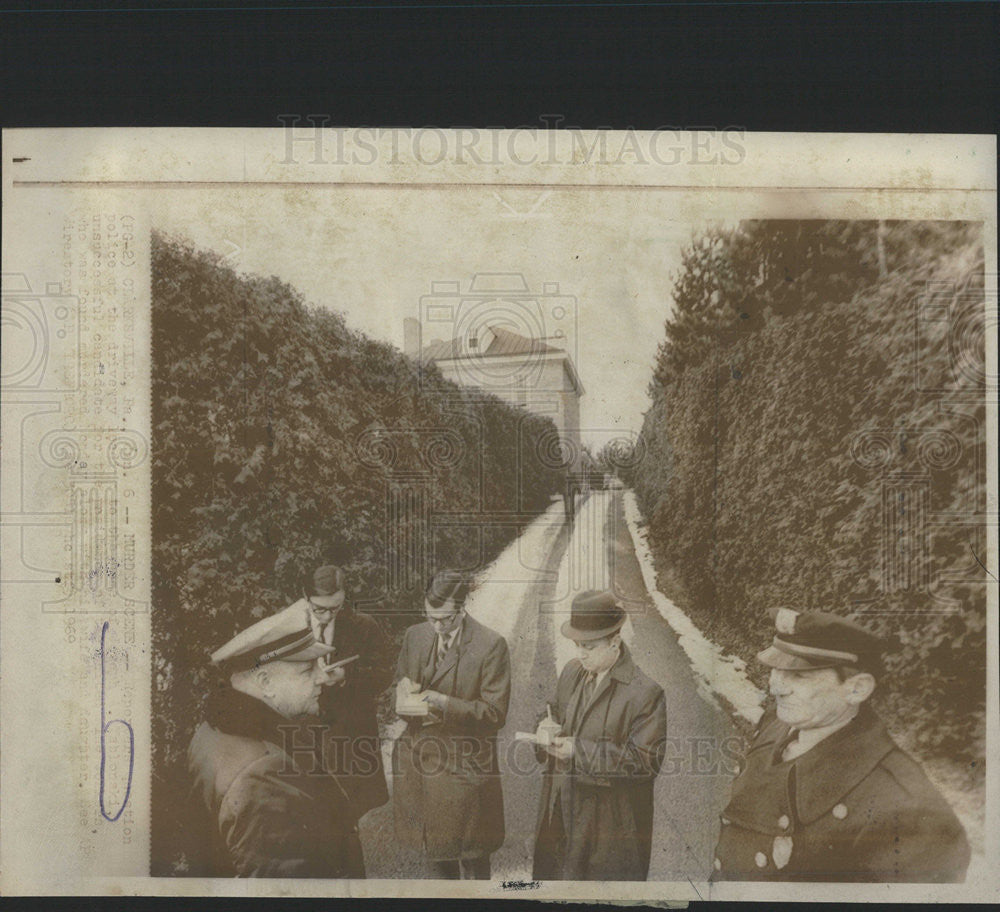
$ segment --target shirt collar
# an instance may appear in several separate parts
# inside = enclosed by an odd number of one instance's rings
[[[450,648],[462,630],[464,625],[465,618],[464,615],[460,622],[447,634],[437,634],[438,640],[443,642],[446,649]]]

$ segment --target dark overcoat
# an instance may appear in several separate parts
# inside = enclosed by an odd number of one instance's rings
[[[392,683],[393,663],[386,638],[378,621],[347,604],[337,613],[333,639],[334,653],[327,658],[329,662],[360,655],[359,659],[343,667],[346,675],[344,684],[324,687],[320,699],[320,719],[328,725],[328,740],[324,754],[327,769],[338,776],[360,815],[387,802],[389,798],[380,746],[377,707],[378,696]]]
[[[559,679],[551,714],[575,740],[574,756],[567,764],[540,750],[537,755],[545,764],[532,873],[535,880],[645,880],[648,874],[652,836],[654,783],[666,753],[666,724],[665,692],[636,666],[624,643],[618,660],[603,679],[586,708],[578,707],[582,682],[587,673],[577,658],[567,663]]]
[[[334,778],[322,772],[317,757],[293,750],[294,758],[284,749],[295,725],[258,700],[227,687],[210,699],[207,719],[198,726],[189,747],[188,760],[193,785],[191,799],[201,810],[206,832],[197,834],[197,848],[192,848],[192,867],[205,876],[363,878],[365,873],[354,813],[347,797]]]
[[[423,850],[432,861],[486,856],[501,846],[506,836],[496,736],[505,723],[510,695],[510,660],[505,638],[466,615],[456,641],[439,666],[435,668],[437,636],[430,622],[420,623],[406,630],[397,666],[397,681],[403,677],[449,697],[446,710],[423,720],[408,720],[407,730],[395,741],[393,798],[395,829],[398,840],[412,849]]]
[[[771,710],[762,720],[733,788],[731,800],[723,813],[713,880],[909,882],[961,882],[971,856],[964,829],[951,809],[916,762],[895,744],[874,712],[864,705],[856,718],[795,759],[783,763],[778,752],[790,729]]]

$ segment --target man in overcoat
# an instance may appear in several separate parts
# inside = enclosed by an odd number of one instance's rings
[[[376,704],[380,695],[392,683],[393,667],[386,637],[378,621],[355,608],[346,598],[344,570],[339,566],[326,565],[318,568],[303,581],[303,597],[284,610],[301,615],[311,627],[317,640],[331,647],[329,654],[321,661],[332,664],[357,656],[355,660],[327,672],[319,702],[319,720],[324,741],[323,756],[326,769],[337,778],[350,797],[359,817],[389,800],[380,743]]]
[[[291,615],[282,614],[264,619],[241,632],[212,655],[212,660],[230,680],[209,697],[206,718],[196,730],[187,753],[193,785],[192,798],[201,808],[206,832],[201,833],[192,866],[209,876],[360,878],[365,876],[362,853],[354,815],[346,794],[321,767],[317,755],[300,747],[297,720],[317,712],[322,683],[315,659],[330,652],[330,647],[316,642],[311,629]]]
[[[723,814],[712,880],[919,882],[962,882],[971,855],[964,830],[953,811],[929,780],[919,765],[896,745],[868,703],[881,668],[882,642],[869,631],[845,618],[825,612],[780,610],[775,615],[777,631],[772,643],[757,658],[771,669],[770,688],[776,706],[764,715],[733,786],[731,799]]]
[[[534,853],[533,877],[537,880],[646,880],[651,854],[654,782],[664,759],[666,744],[665,692],[637,667],[619,634],[627,615],[611,593],[589,591],[578,594],[572,602],[570,619],[562,625],[562,633],[577,644],[578,656],[567,663],[560,676],[554,700],[539,725],[539,736],[551,717],[562,731],[537,750],[545,765]]]
[[[405,716],[408,728],[395,743],[393,804],[396,836],[405,846],[424,852],[433,874],[439,878],[490,879],[490,854],[503,844],[505,833],[504,816],[496,737],[506,720],[510,693],[510,664],[507,643],[501,635],[474,620],[463,608],[471,587],[467,578],[457,571],[444,571],[433,578],[425,597],[426,621],[406,630],[397,666],[397,692],[404,698],[415,696],[428,704],[428,716]]]

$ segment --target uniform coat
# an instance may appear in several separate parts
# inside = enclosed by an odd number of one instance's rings
[[[505,836],[503,803],[495,735],[505,724],[510,694],[510,661],[505,638],[466,615],[454,644],[440,664],[436,666],[437,635],[429,621],[410,627],[405,633],[397,666],[397,680],[405,678],[449,697],[447,708],[426,719],[408,720],[408,728],[395,743],[394,816],[397,839],[412,849],[424,850],[430,860],[472,859],[488,855],[501,846]]]
[[[324,686],[320,699],[320,722],[325,725],[324,763],[329,772],[337,776],[351,798],[359,817],[371,809],[385,804],[389,798],[380,746],[377,707],[378,697],[392,682],[393,666],[386,638],[377,620],[357,610],[348,603],[335,615],[332,644],[334,651],[326,660],[332,663],[358,654],[360,658],[344,667],[346,678],[342,685]],[[311,616],[307,600],[303,599],[284,610],[302,612]]]
[[[552,715],[576,741],[574,756],[568,763],[560,762],[539,748],[538,757],[546,764],[537,829],[533,874],[535,880],[646,880],[651,852],[654,782],[664,759],[666,743],[666,715],[664,691],[636,667],[626,646],[622,643],[621,655],[596,689],[588,707],[580,707],[581,684],[588,675],[577,658],[567,663],[558,681]]]
[[[874,712],[864,705],[856,718],[795,759],[783,763],[777,753],[790,728],[770,712],[765,716],[745,758],[744,767],[734,782],[731,801],[723,813],[721,834],[716,853],[714,880],[910,882],[962,882],[970,855],[966,836],[958,819],[915,761],[895,744]]]
[[[364,877],[363,858],[354,817],[346,795],[332,776],[319,774],[318,762],[296,750],[295,760],[281,747],[287,742],[283,729],[296,726],[260,701],[227,687],[209,702],[208,719],[197,728],[187,754],[193,785],[192,797],[200,805],[209,831],[192,861],[209,876],[280,877]]]

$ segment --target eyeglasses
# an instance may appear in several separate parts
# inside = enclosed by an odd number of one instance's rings
[[[431,617],[425,610],[425,616],[428,621],[435,625],[444,625],[452,622],[460,614],[460,610],[457,610],[443,617]]]
[[[332,613],[338,610],[342,604],[337,606],[324,606],[316,604],[311,598],[307,596],[307,600],[313,613],[319,614],[320,613]]]

